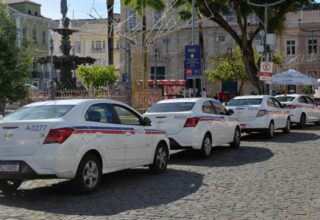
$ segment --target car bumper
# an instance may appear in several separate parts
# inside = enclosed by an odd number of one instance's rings
[[[259,130],[268,129],[271,119],[268,117],[258,117],[251,121],[240,121],[241,130],[242,132],[254,130]]]
[[[184,128],[179,134],[175,134],[175,135],[168,134],[170,143],[170,148],[174,150],[175,149],[201,149],[201,147],[204,135],[201,133],[204,133],[200,130],[196,128]]]
[[[36,153],[32,155],[22,156],[0,156],[0,162],[8,162],[17,161],[20,166],[19,172],[8,173],[4,172],[0,172],[0,179],[8,178],[8,176],[16,179],[21,178],[25,179],[48,178],[48,177],[59,178],[71,179],[75,177],[78,162],[75,157],[75,155],[69,156],[62,151],[62,145],[54,144],[48,144],[43,146]]]

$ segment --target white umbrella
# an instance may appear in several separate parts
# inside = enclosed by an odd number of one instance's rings
[[[304,74],[292,69],[273,75],[272,77],[272,81],[271,82],[274,85],[315,85],[317,84],[317,80]],[[270,82],[267,83],[271,84],[270,83]]]

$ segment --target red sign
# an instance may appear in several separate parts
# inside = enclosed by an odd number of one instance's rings
[[[271,81],[272,79],[273,67],[273,63],[271,62],[261,62],[260,66],[259,79],[263,81]]]

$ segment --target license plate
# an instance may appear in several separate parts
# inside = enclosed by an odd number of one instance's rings
[[[0,164],[0,172],[18,172],[19,170],[19,163],[4,163]]]

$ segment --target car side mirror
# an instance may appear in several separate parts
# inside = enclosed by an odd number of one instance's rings
[[[234,114],[234,111],[231,109],[230,108],[227,112],[229,116],[230,115]]]
[[[151,126],[151,122],[150,118],[146,117],[145,116],[142,120],[142,124],[145,126]]]

